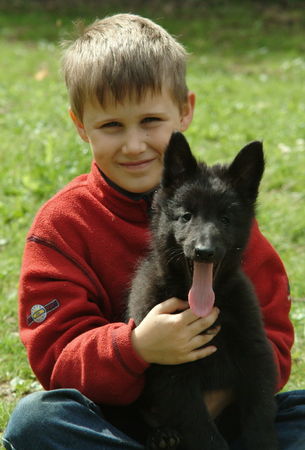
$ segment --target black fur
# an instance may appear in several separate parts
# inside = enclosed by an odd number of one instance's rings
[[[260,310],[252,285],[240,268],[242,255],[248,240],[255,212],[255,206],[259,185],[264,169],[264,158],[261,142],[252,142],[240,151],[232,163],[228,166],[216,165],[212,167],[196,162],[182,133],[173,133],[164,157],[164,170],[161,186],[154,200],[154,211],[152,221],[152,240],[150,254],[140,265],[133,282],[128,305],[128,316],[133,317],[137,325],[155,305],[171,297],[176,297],[187,300],[191,282],[189,261],[209,259],[218,267],[214,279],[215,303],[220,309],[221,330],[212,342],[218,349],[216,353],[199,361],[178,365],[153,365],[148,369],[146,386],[139,402],[140,407],[145,409],[152,432],[147,444],[147,449],[222,450],[229,449],[229,436],[235,430],[241,434],[245,450],[276,450],[278,446],[274,430],[275,408],[274,395],[276,383],[276,372],[271,349],[264,332]],[[209,416],[203,400],[202,391],[232,387],[235,397],[234,407],[215,422]]]

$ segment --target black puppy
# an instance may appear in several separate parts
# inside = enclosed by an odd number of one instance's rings
[[[186,450],[225,450],[229,448],[224,429],[237,428],[243,440],[244,448],[248,450],[276,450],[278,447],[274,429],[275,409],[274,395],[276,386],[276,372],[272,351],[265,334],[257,299],[252,286],[240,267],[242,255],[248,240],[255,213],[255,206],[259,185],[264,169],[264,158],[261,142],[252,142],[241,150],[230,165],[217,165],[210,167],[195,160],[182,133],[173,133],[164,157],[164,171],[160,188],[155,197],[152,224],[152,238],[150,254],[140,265],[133,281],[128,304],[128,316],[133,317],[138,325],[155,305],[171,297],[177,297],[188,301],[195,315],[206,316],[215,304],[220,310],[221,330],[213,340],[218,350],[212,355],[195,362],[178,365],[152,365],[147,371],[147,383],[139,402],[139,407],[145,410],[152,432],[147,444],[148,449],[180,448]],[[216,423],[210,418],[203,400],[203,390],[232,389],[234,393],[234,414],[226,414]]]

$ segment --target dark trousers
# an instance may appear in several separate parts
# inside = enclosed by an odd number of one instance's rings
[[[138,443],[112,424],[99,407],[74,389],[61,389],[52,391],[34,393],[21,400],[14,411],[9,422],[3,438],[4,448],[11,450],[84,450],[119,449],[123,450],[134,449],[143,449],[142,445]],[[276,426],[281,450],[305,450],[305,390],[280,393],[276,397],[278,404],[278,412],[276,420]],[[230,450],[245,450],[237,440],[231,445]]]

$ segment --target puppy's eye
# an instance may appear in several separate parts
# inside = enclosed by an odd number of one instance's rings
[[[192,214],[188,212],[186,213],[181,216],[182,221],[185,223],[190,221],[192,217]]]
[[[222,223],[226,225],[230,224],[230,221],[229,217],[225,216],[222,216],[220,219]]]

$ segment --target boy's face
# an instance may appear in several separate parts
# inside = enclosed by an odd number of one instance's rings
[[[168,92],[165,91],[159,94],[148,93],[139,103],[131,99],[125,99],[123,103],[119,103],[109,100],[104,108],[96,101],[84,104],[83,124],[79,123],[75,118],[73,119],[81,138],[90,144],[96,163],[106,176],[116,184],[129,192],[138,193],[149,191],[159,184],[163,166],[163,155],[173,131],[186,131],[192,119],[195,98],[193,93],[189,93],[187,102],[181,111],[176,103],[174,103]]]

